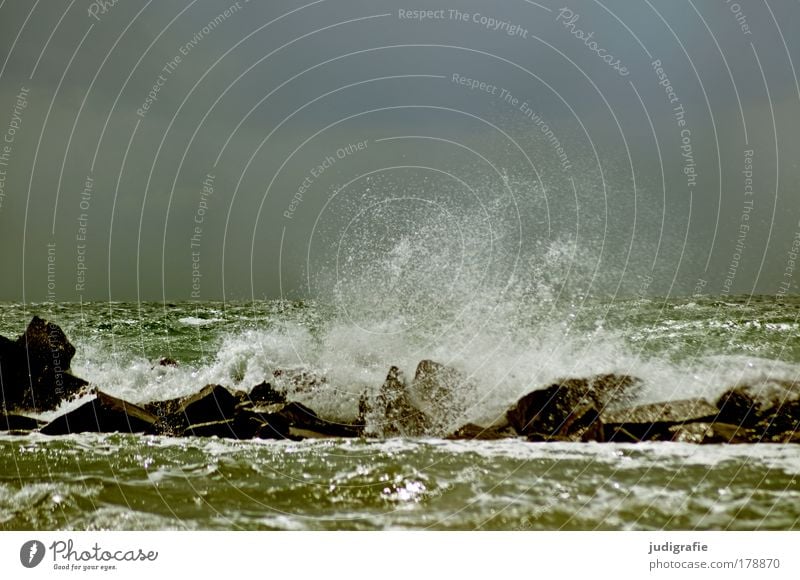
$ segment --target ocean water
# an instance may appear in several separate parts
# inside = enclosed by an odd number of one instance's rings
[[[800,529],[800,448],[796,445],[585,444],[449,441],[434,439],[255,441],[89,434],[50,438],[36,435],[0,437],[0,529],[746,529]],[[0,335],[17,336],[34,313],[60,324],[76,347],[72,371],[107,392],[137,403],[186,395],[211,382],[246,390],[282,369],[315,377],[315,381],[276,383],[324,417],[345,420],[355,418],[358,396],[366,389],[378,389],[392,364],[412,376],[418,361],[427,357],[463,370],[477,387],[461,394],[466,408],[462,421],[494,421],[521,395],[556,378],[612,372],[633,374],[645,382],[637,397],[642,403],[701,395],[712,400],[730,385],[767,378],[800,379],[800,298],[706,297],[617,300],[572,296],[506,301],[471,300],[416,310],[370,304],[358,313],[350,303],[344,317],[341,303],[270,301],[231,303],[209,302],[162,303],[0,304]],[[164,355],[178,360],[177,368],[154,364]],[[81,402],[74,401],[42,416],[47,419]]]

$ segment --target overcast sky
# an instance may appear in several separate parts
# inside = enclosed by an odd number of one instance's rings
[[[629,295],[776,293],[797,292],[792,243],[800,234],[800,86],[800,43],[791,23],[800,22],[798,2],[701,0],[529,2],[525,0],[399,4],[388,0],[250,1],[118,0],[103,7],[87,0],[6,0],[0,4],[0,299],[25,301],[231,299],[314,295],[334,278],[352,275],[370,262],[458,264],[502,278],[563,248],[588,290]]]

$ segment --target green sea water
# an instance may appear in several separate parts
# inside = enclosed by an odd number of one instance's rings
[[[260,441],[89,434],[50,438],[35,434],[26,436],[0,435],[0,529],[508,529],[800,529],[800,448],[796,445],[585,444],[449,441],[435,439]],[[453,323],[453,319],[353,321],[312,303],[117,303],[0,305],[0,335],[17,336],[34,313],[60,324],[77,348],[72,371],[105,391],[137,403],[191,393],[210,382],[247,389],[282,369],[317,377],[312,383],[281,385],[293,399],[306,403],[323,416],[345,420],[355,416],[358,396],[366,389],[378,389],[391,364],[412,375],[419,359],[432,358],[465,371],[479,388],[466,394],[464,421],[493,421],[519,396],[558,377],[620,371],[640,377],[645,384],[638,396],[642,402],[700,396],[713,400],[728,385],[766,378],[800,379],[799,300],[762,297],[692,298],[665,300],[587,300],[556,303]],[[158,366],[155,362],[166,355],[178,360],[178,367]],[[74,401],[42,416],[46,419],[80,402]]]

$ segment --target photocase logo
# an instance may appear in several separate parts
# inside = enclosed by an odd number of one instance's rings
[[[30,540],[23,544],[20,550],[20,560],[23,566],[27,568],[33,568],[39,565],[42,561],[45,555],[45,547],[43,543],[37,540]]]

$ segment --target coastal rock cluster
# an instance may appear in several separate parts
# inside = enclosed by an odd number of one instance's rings
[[[491,425],[466,424],[456,427],[466,409],[465,401],[478,390],[472,380],[457,370],[429,360],[420,361],[412,380],[407,381],[398,367],[391,367],[381,388],[375,393],[366,392],[360,397],[358,419],[351,424],[327,420],[305,405],[287,399],[283,391],[266,381],[247,391],[230,389],[221,385],[207,385],[191,396],[136,405],[89,387],[88,383],[67,371],[75,351],[60,327],[35,316],[24,333],[15,341],[0,336],[0,383],[2,398],[0,431],[57,435],[87,432],[114,432],[244,439],[290,439],[341,437],[437,437],[484,440],[521,437],[530,441],[607,442],[675,441],[693,443],[800,443],[800,382],[765,380],[758,384],[736,385],[726,390],[716,402],[692,399],[638,405],[634,403],[642,381],[632,376],[613,374],[561,379],[535,389],[510,406],[502,418]],[[80,396],[85,402],[45,423],[31,414],[56,409],[63,401]],[[295,382],[315,384],[316,378],[303,375],[290,378]],[[272,379],[284,379],[284,371],[276,371]]]

